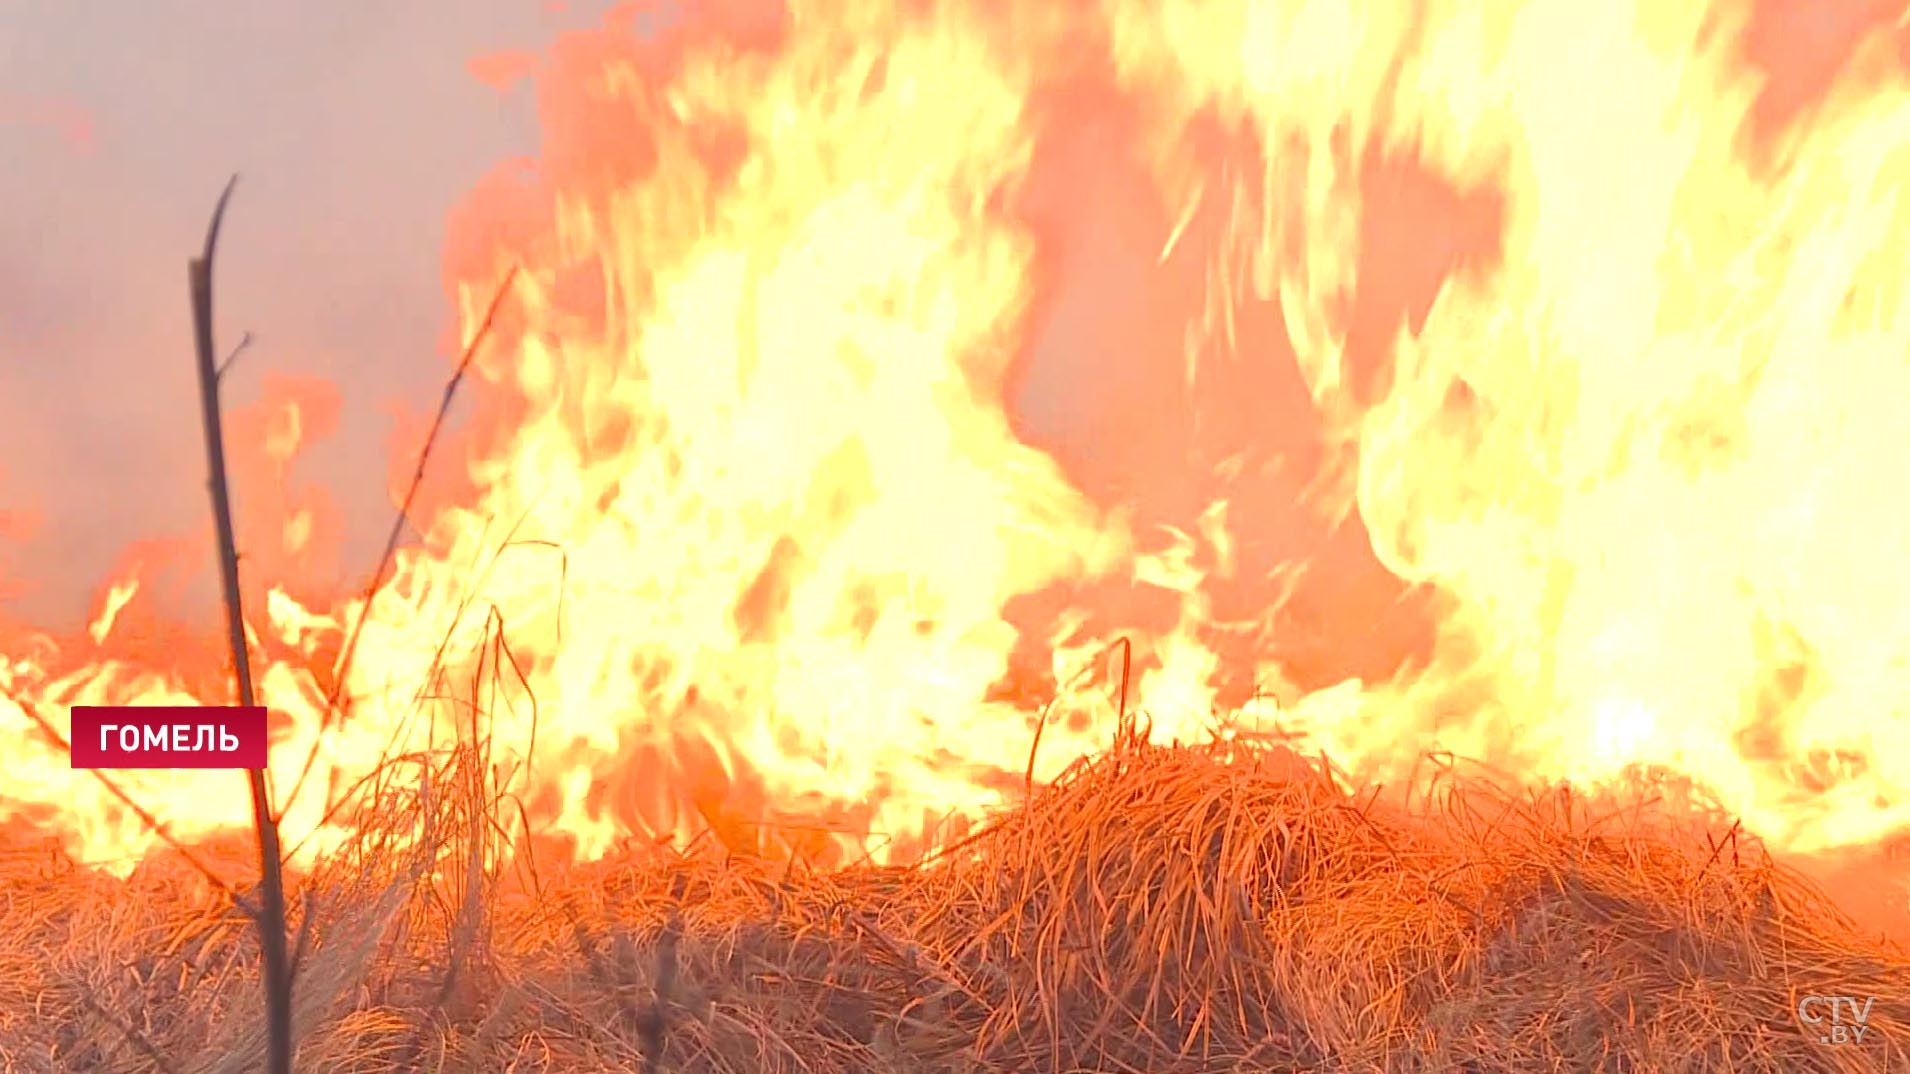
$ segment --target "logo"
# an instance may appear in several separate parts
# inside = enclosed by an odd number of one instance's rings
[[[1796,1011],[1800,1023],[1816,1033],[1819,1042],[1828,1045],[1860,1044],[1870,1028],[1869,1021],[1876,997],[1860,999],[1849,996],[1809,995],[1798,1000]]]
[[[263,769],[267,763],[267,719],[265,707],[74,706],[69,737],[71,766],[76,769]]]

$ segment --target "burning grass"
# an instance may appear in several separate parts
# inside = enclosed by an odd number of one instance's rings
[[[1449,774],[1413,805],[1349,792],[1320,767],[1276,746],[1242,743],[1163,747],[1127,740],[921,868],[827,871],[641,845],[590,866],[497,865],[496,812],[459,759],[409,781],[394,764],[359,843],[297,882],[299,1070],[334,1072],[436,1071],[959,1072],[982,1071],[1901,1071],[1910,1068],[1910,958],[1858,936],[1825,897],[1776,866],[1749,839],[1704,839],[1660,809],[1602,813],[1564,793],[1519,796]],[[200,848],[211,878],[166,854],[117,881],[15,840],[0,866],[0,1071],[242,1071],[260,1054],[256,943],[218,882],[246,876],[244,844]],[[1829,1046],[1795,1016],[1800,996],[1876,997],[1863,1041]]]

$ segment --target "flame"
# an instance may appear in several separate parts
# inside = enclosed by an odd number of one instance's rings
[[[273,493],[249,530],[272,555],[249,566],[261,694],[276,714],[271,778],[306,856],[348,836],[327,806],[383,758],[484,733],[536,826],[596,855],[622,838],[713,831],[739,851],[901,857],[1019,792],[1044,694],[1063,688],[1032,765],[1038,779],[1107,742],[1119,694],[1165,738],[1274,720],[1369,775],[1399,774],[1432,746],[1514,764],[1530,778],[1598,782],[1669,773],[1693,781],[1753,829],[1792,849],[1875,843],[1910,822],[1910,513],[1893,480],[1909,452],[1910,81],[1885,19],[1806,110],[1763,121],[1744,5],[1537,1],[1515,6],[1108,0],[1092,4],[727,4],[638,33],[618,22],[570,37],[536,65],[547,139],[537,168],[500,170],[454,217],[447,266],[463,342],[473,341],[501,278],[517,273],[470,373],[474,417],[445,447],[387,582],[367,601],[285,577],[328,550],[329,517],[311,495]],[[22,810],[49,805],[87,858],[132,862],[153,838],[109,792],[66,763],[42,725],[74,703],[223,701],[216,647],[130,657],[114,624],[141,582],[121,579],[105,594],[90,642],[37,635],[0,656],[0,725],[28,744],[5,794]],[[331,404],[280,388],[245,435],[274,489]],[[178,835],[242,822],[199,773],[151,773],[126,783]],[[1079,677],[1120,636],[1138,639],[1133,683]],[[357,624],[363,635],[342,685],[336,661]]]
[[[139,586],[138,579],[128,579],[111,585],[108,589],[96,616],[88,625],[87,632],[95,644],[103,644],[110,633],[120,613],[137,593]]]

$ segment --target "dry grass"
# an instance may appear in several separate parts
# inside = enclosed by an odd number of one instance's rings
[[[1319,768],[1273,746],[1152,747],[1127,740],[925,867],[816,872],[644,846],[587,867],[501,867],[491,802],[454,758],[423,780],[391,774],[360,845],[298,882],[293,927],[308,935],[300,965],[298,1070],[318,1072],[668,1071],[672,1072],[1275,1071],[1650,1071],[1910,1071],[1910,960],[1857,935],[1826,901],[1744,839],[1706,840],[1659,810],[1603,815],[1563,794],[1522,797],[1449,777],[1411,806],[1349,793]],[[0,865],[0,1072],[238,1071],[256,1069],[260,1046],[256,948],[244,919],[210,881],[172,855],[153,858],[123,883],[74,866],[54,850],[15,842]],[[1796,999],[1814,993],[1877,997],[1862,1044],[1825,1045],[1795,1019]],[[236,881],[246,875],[244,841],[204,851]]]

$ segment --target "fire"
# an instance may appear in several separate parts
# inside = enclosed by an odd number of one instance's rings
[[[1797,850],[1876,842],[1910,823],[1910,513],[1894,482],[1910,443],[1910,82],[1890,25],[1877,26],[1808,110],[1764,121],[1743,6],[1541,0],[1513,6],[1111,0],[1090,4],[725,4],[644,37],[616,25],[568,38],[537,71],[548,141],[534,172],[501,171],[455,216],[447,266],[463,339],[472,340],[500,279],[517,272],[466,384],[476,416],[442,453],[410,546],[370,602],[250,570],[261,694],[277,718],[271,777],[302,855],[321,853],[349,830],[327,806],[385,757],[484,735],[535,825],[595,855],[622,838],[716,833],[740,851],[902,857],[1019,792],[1047,688],[1066,695],[1033,757],[1038,780],[1107,742],[1121,692],[1161,738],[1277,723],[1369,776],[1399,775],[1432,746],[1511,764],[1533,779],[1687,778],[1769,840]],[[213,642],[173,651],[136,575],[109,584],[88,638],[29,637],[0,653],[0,727],[24,746],[5,794],[23,814],[46,810],[89,859],[130,864],[153,838],[105,787],[67,763],[40,725],[74,703],[225,701]],[[245,821],[200,773],[157,773],[125,784],[179,836]],[[286,572],[328,546],[322,507],[275,491],[252,535]],[[249,437],[276,481],[334,404],[289,391]],[[1138,639],[1132,684],[1077,681],[1119,635]],[[1419,266],[1411,235],[1440,232],[1457,253]],[[342,685],[335,662],[359,622],[363,635]]]
[[[139,586],[138,580],[134,578],[110,585],[97,614],[88,627],[87,633],[96,644],[102,644],[111,632],[120,612],[137,593]]]

